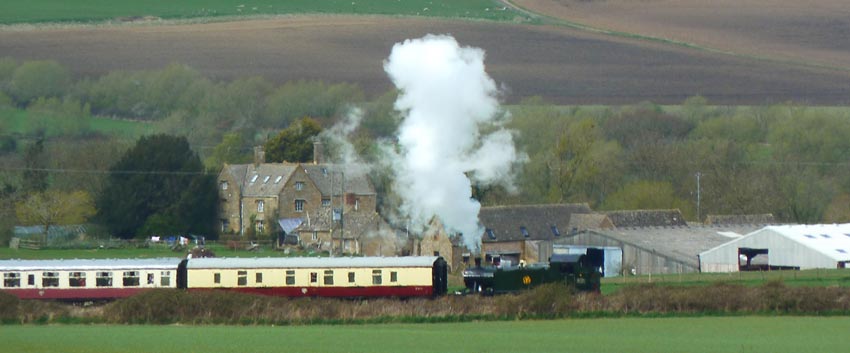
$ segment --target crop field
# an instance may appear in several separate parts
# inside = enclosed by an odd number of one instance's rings
[[[539,96],[552,104],[632,104],[647,101],[663,104],[680,104],[688,97],[703,95],[711,104],[734,105],[759,105],[791,101],[812,105],[850,105],[850,73],[757,60],[559,27],[495,22],[368,16],[310,16],[306,15],[229,22],[146,25],[93,26],[0,30],[0,54],[21,60],[52,59],[66,66],[77,76],[98,76],[114,70],[160,69],[174,62],[187,64],[211,78],[225,80],[241,77],[260,76],[277,83],[302,79],[355,83],[374,98],[393,87],[383,68],[383,63],[395,43],[429,34],[451,34],[463,45],[485,49],[487,70],[504,90],[504,101],[513,103],[532,96]]]
[[[482,322],[434,324],[387,324],[377,325],[256,327],[252,326],[121,326],[94,325],[90,326],[5,326],[0,332],[0,338],[4,343],[4,350],[18,352],[39,352],[60,350],[64,352],[202,352],[206,353],[243,351],[262,352],[560,352],[770,352],[843,352],[850,341],[846,334],[846,327],[850,326],[850,317],[695,317],[691,318],[652,318],[586,319],[542,321]]]
[[[622,0],[590,1],[586,0],[512,0],[518,6],[531,11],[546,14],[553,18],[595,28],[676,41],[736,54],[834,67],[846,70],[850,69],[850,4],[842,0],[813,0],[804,2],[791,0],[646,0],[642,1]]]
[[[496,20],[507,20],[512,19],[519,14],[493,0],[469,0],[459,1],[437,0],[411,0],[397,1],[375,0],[321,0],[176,0],[125,1],[119,2],[104,0],[70,1],[54,0],[29,0],[27,1],[8,1],[0,2],[0,24],[51,22],[87,22],[111,20],[128,21],[148,18],[179,19],[204,17],[293,14],[298,13],[349,13],[474,18]]]

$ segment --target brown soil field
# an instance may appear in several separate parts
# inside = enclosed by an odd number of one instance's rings
[[[512,103],[531,96],[540,96],[549,102],[561,104],[631,104],[644,101],[676,105],[692,95],[703,95],[713,104],[760,104],[790,101],[820,105],[850,105],[850,72],[750,59],[648,41],[628,39],[555,26],[541,26],[487,22],[414,18],[343,16],[289,16],[276,18],[200,24],[135,24],[127,25],[31,29],[14,27],[0,29],[0,56],[11,56],[21,60],[44,59],[58,60],[78,76],[96,76],[114,70],[156,69],[175,62],[187,64],[216,79],[228,79],[258,75],[278,83],[290,80],[305,79],[357,83],[370,95],[382,94],[393,86],[381,68],[393,45],[408,38],[417,38],[429,33],[454,35],[461,44],[485,49],[487,70],[496,81],[505,88],[505,102]]]
[[[738,54],[835,67],[850,71],[850,1],[840,0],[639,0],[510,0],[515,4],[529,11],[597,28],[674,40]]]

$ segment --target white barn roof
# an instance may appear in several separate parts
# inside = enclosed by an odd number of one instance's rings
[[[376,267],[431,267],[439,257],[433,256],[412,256],[408,257],[347,257],[325,258],[304,257],[300,258],[206,258],[190,259],[186,268],[193,269],[216,268],[353,268]]]
[[[738,263],[738,249],[745,248],[768,249],[769,265],[789,266],[803,268],[835,268],[838,263],[850,261],[850,224],[820,224],[818,225],[779,225],[766,227],[701,253],[700,258],[702,270],[708,272],[720,272],[737,271]]]

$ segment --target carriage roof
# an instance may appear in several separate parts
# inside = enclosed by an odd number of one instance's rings
[[[42,270],[49,271],[76,270],[134,270],[157,269],[176,269],[182,258],[152,258],[150,259],[65,259],[43,260],[0,260],[0,271],[33,271]]]
[[[360,268],[367,267],[371,268],[380,267],[432,267],[440,257],[436,256],[410,256],[408,257],[346,257],[324,258],[309,257],[291,258],[207,258],[189,259],[187,267],[191,269],[218,268]]]

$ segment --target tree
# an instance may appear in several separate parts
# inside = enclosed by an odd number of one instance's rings
[[[126,152],[118,162],[112,166],[103,191],[97,202],[99,220],[115,235],[124,238],[145,235],[139,232],[152,216],[159,215],[156,220],[159,225],[164,224],[163,220],[173,220],[166,228],[175,233],[191,232],[200,233],[207,233],[214,221],[217,208],[214,180],[210,182],[196,153],[191,150],[185,137],[178,137],[160,134],[144,137],[138,140],[135,146]],[[178,215],[172,219],[165,215]]]
[[[267,162],[307,162],[312,160],[313,140],[322,130],[321,126],[314,120],[310,118],[303,118],[282,131],[276,136],[269,140],[264,147],[266,155]]]
[[[214,148],[212,153],[205,159],[205,164],[209,169],[216,170],[221,168],[224,163],[248,163],[251,159],[250,147],[248,149],[240,133],[229,133],[224,135],[223,140]]]
[[[24,152],[24,164],[25,168],[23,172],[23,177],[21,189],[24,194],[46,191],[48,185],[47,174],[45,170],[47,161],[44,151],[44,137],[39,137],[36,142],[26,148]]]
[[[96,213],[90,195],[81,191],[69,192],[69,193],[58,191],[46,191],[36,193],[31,195],[16,205],[16,216],[22,223],[30,225],[40,225],[44,226],[44,234],[47,235],[51,226],[55,225],[76,224],[83,223],[90,217]]]
[[[609,196],[605,201],[602,208],[608,210],[663,209],[679,209],[686,218],[693,219],[693,206],[687,201],[677,197],[671,184],[666,182],[642,181],[636,181],[626,185],[619,191]]]
[[[58,97],[63,95],[71,82],[71,77],[67,70],[58,63],[54,61],[30,61],[23,64],[16,68],[12,76],[10,84],[10,89],[12,94],[19,104],[26,105],[31,101],[40,97]]]

